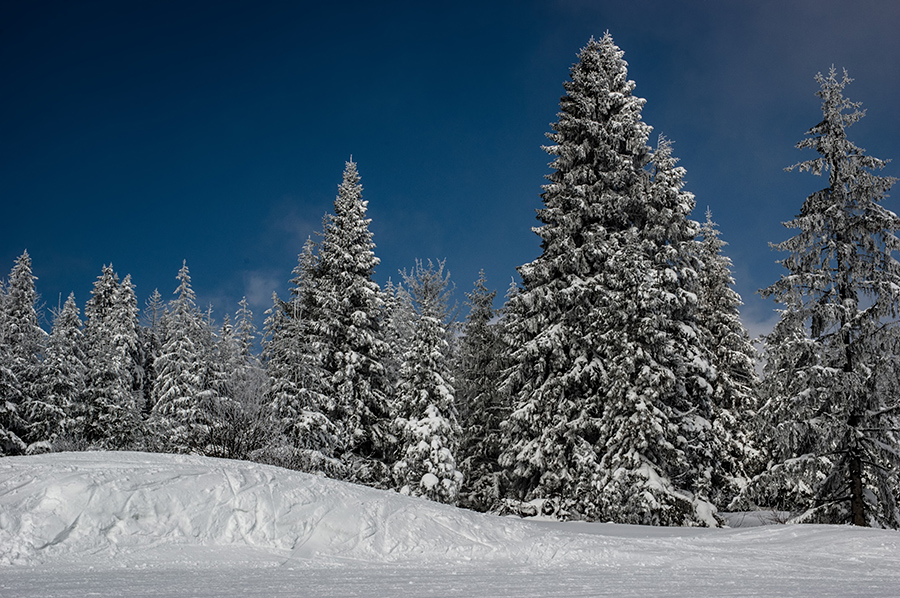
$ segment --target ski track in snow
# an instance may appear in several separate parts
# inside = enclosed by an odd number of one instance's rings
[[[426,501],[258,464],[179,455],[86,452],[0,458],[0,597],[109,596],[418,596],[898,596],[900,592],[900,534],[891,531],[832,526],[765,526],[735,529],[659,528],[620,525],[529,521],[478,514]]]

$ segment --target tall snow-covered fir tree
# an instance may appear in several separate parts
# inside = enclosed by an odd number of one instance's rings
[[[350,454],[365,461],[384,462],[388,420],[387,409],[388,384],[384,362],[388,349],[382,329],[382,315],[384,304],[381,290],[372,277],[379,260],[375,255],[367,208],[356,164],[352,160],[347,162],[334,204],[334,214],[327,216],[318,255],[314,281],[317,312],[313,321],[316,339],[320,344],[321,365],[326,375],[323,392],[332,399],[328,415],[340,430]]]
[[[704,344],[712,350],[712,362],[718,373],[715,381],[713,426],[722,452],[718,459],[719,466],[713,471],[712,500],[721,507],[727,507],[730,502],[746,484],[748,478],[762,467],[761,457],[751,433],[758,404],[759,379],[755,368],[757,353],[741,320],[739,310],[743,300],[733,287],[732,262],[721,250],[728,244],[721,240],[719,230],[712,218],[711,210],[707,209],[705,221],[700,229],[699,258],[702,263],[698,296],[698,320],[703,336]]]
[[[26,445],[22,437],[26,435],[26,424],[23,415],[21,393],[16,379],[8,365],[9,361],[5,352],[0,346],[0,456],[19,455],[26,451]]]
[[[444,262],[422,264],[418,260],[413,272],[402,272],[405,284],[400,300],[409,302],[409,310],[415,317],[403,356],[394,411],[393,431],[397,437],[397,459],[393,467],[396,488],[405,493],[455,505],[463,476],[457,468],[456,454],[461,433],[457,419],[450,354],[451,317],[449,305],[449,274],[444,273]]]
[[[320,348],[322,343],[316,338],[314,326],[318,318],[316,274],[318,259],[314,242],[310,237],[304,244],[291,278],[290,299],[284,302],[273,294],[273,306],[267,313],[263,343],[263,356],[269,375],[269,394],[277,411],[283,411],[287,419],[305,409],[323,413],[330,399],[323,394],[325,374],[321,367]],[[335,445],[329,443],[328,454],[337,449]]]
[[[144,409],[143,400],[144,396],[143,391],[146,376],[143,367],[145,359],[141,339],[141,327],[139,321],[139,311],[135,289],[130,274],[126,274],[122,279],[119,290],[120,309],[116,310],[118,336],[116,342],[127,347],[127,357],[128,376],[131,382],[131,390],[139,417]],[[142,427],[138,432],[143,433]]]
[[[52,330],[48,341],[43,368],[41,417],[31,416],[31,423],[34,435],[52,444],[60,436],[65,437],[72,425],[68,420],[74,406],[82,400],[84,394],[87,375],[86,357],[84,350],[82,323],[74,295],[70,294],[61,310],[56,312]]]
[[[390,278],[385,285],[383,292],[385,306],[383,314],[383,326],[385,338],[388,346],[388,352],[385,362],[386,374],[392,385],[391,393],[394,394],[402,363],[407,339],[412,338],[412,331],[416,316],[410,302],[406,299],[407,295],[402,285],[395,285]]]
[[[710,420],[713,370],[695,322],[697,281],[695,239],[698,225],[687,218],[695,202],[683,189],[683,169],[676,167],[669,144],[662,139],[653,164],[647,141],[650,129],[640,117],[645,100],[635,97],[622,53],[607,33],[600,41],[592,38],[571,70],[547,152],[554,158],[539,213],[542,256],[519,268],[524,287],[508,305],[509,329],[516,347],[506,383],[515,407],[505,427],[507,448],[501,458],[521,499],[555,499],[571,518],[665,525],[716,524],[706,501],[715,452]]]
[[[239,307],[235,315],[232,338],[233,348],[224,352],[229,356],[224,362],[226,367],[227,377],[227,396],[237,401],[245,408],[252,408],[258,410],[264,378],[264,372],[259,359],[253,351],[257,330],[253,320],[253,313],[249,306],[248,300],[244,296],[239,303]],[[224,333],[220,339],[220,344],[227,344]]]
[[[139,355],[138,325],[136,299],[129,275],[120,282],[111,265],[104,267],[94,286],[85,308],[86,320],[84,334],[88,371],[86,389],[83,400],[74,407],[73,433],[76,439],[90,446],[109,449],[122,449],[132,447],[140,440],[141,426],[138,381],[141,374]]]
[[[26,422],[30,421],[28,415],[31,410],[37,418],[44,416],[39,407],[41,400],[40,384],[41,378],[41,358],[45,335],[38,322],[36,305],[37,297],[31,259],[26,250],[17,260],[10,273],[2,303],[2,315],[0,319],[0,344],[2,353],[0,366],[4,371],[0,372],[0,389],[6,389],[2,398],[4,405],[0,414],[0,425],[7,430],[0,433],[5,448],[0,447],[4,453],[13,454],[23,451],[25,443],[43,440],[32,433]]]
[[[800,149],[813,149],[820,155],[787,169],[828,175],[828,186],[807,196],[796,219],[784,224],[797,234],[773,247],[790,255],[780,262],[788,270],[776,283],[761,292],[781,303],[781,319],[766,340],[764,404],[760,409],[770,458],[768,469],[752,482],[744,498],[761,506],[791,511],[802,521],[900,527],[897,499],[900,465],[898,385],[898,309],[900,305],[899,218],[880,204],[896,179],[875,174],[886,162],[868,155],[846,137],[846,129],[864,116],[859,104],[844,97],[844,90],[850,80],[845,71],[841,79],[833,67],[827,75],[817,74],[823,117],[796,146]]]
[[[221,394],[230,375],[225,357],[221,352],[224,348],[221,338],[217,332],[213,315],[213,308],[210,303],[200,319],[200,332],[197,345],[199,349],[198,355],[199,391],[195,398],[196,418],[195,427],[197,444],[201,453],[208,454],[214,449],[209,448],[210,431],[214,414],[218,412],[220,402],[229,400]],[[225,330],[231,335],[230,319],[226,314],[225,319],[228,325]]]
[[[253,313],[249,306],[249,303],[245,295],[239,303],[239,308],[235,315],[234,329],[238,355],[236,358],[241,359],[241,368],[250,367],[258,367],[258,360],[253,353],[253,349],[257,333],[257,329],[253,320]]]
[[[166,337],[162,341],[154,366],[156,376],[151,413],[152,430],[167,449],[179,452],[188,452],[202,448],[205,442],[206,415],[201,407],[200,394],[204,389],[202,371],[204,322],[197,308],[188,267],[185,262],[176,277],[179,283],[174,293],[176,297],[171,302],[165,320]]]
[[[143,349],[143,362],[144,380],[142,396],[143,406],[143,413],[145,417],[149,416],[154,404],[156,377],[156,367],[155,362],[160,353],[161,346],[166,337],[165,324],[167,314],[165,304],[158,289],[154,289],[153,293],[146,301],[142,316],[141,337]]]
[[[502,444],[500,426],[509,414],[508,401],[500,386],[502,379],[503,359],[507,352],[502,341],[499,324],[495,321],[497,313],[492,304],[497,292],[487,289],[485,274],[481,271],[472,291],[466,294],[469,310],[458,345],[456,361],[456,397],[462,434],[459,451],[459,468],[465,476],[460,493],[459,505],[485,512],[497,505],[502,498],[502,472],[498,462]]]
[[[263,357],[267,379],[266,394],[273,420],[273,436],[265,450],[256,459],[299,470],[315,472],[320,471],[340,475],[342,471],[336,458],[341,446],[341,439],[334,425],[324,412],[323,407],[327,399],[320,391],[322,376],[316,355],[310,345],[310,339],[304,334],[306,319],[298,301],[284,302],[273,292],[273,305],[266,313],[267,317],[264,324]],[[298,270],[304,271],[309,257],[313,255],[310,251],[300,255]]]

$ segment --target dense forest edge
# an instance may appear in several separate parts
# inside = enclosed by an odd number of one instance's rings
[[[880,204],[896,180],[876,174],[886,165],[849,141],[846,130],[866,113],[843,94],[851,78],[833,68],[816,76],[823,115],[796,146],[816,155],[788,169],[827,178],[827,185],[800,202],[798,216],[785,224],[793,236],[779,244],[783,275],[760,293],[776,301],[780,318],[758,354],[742,321],[727,247],[708,209],[702,222],[690,218],[696,207],[669,138],[651,135],[621,51],[608,34],[588,42],[573,65],[545,151],[552,158],[536,227],[542,254],[520,267],[500,309],[483,273],[466,296],[468,316],[457,322],[450,277],[443,261],[418,261],[383,288],[372,279],[378,264],[358,167],[347,161],[332,212],[326,215],[320,233],[302,246],[286,298],[274,295],[260,331],[246,300],[219,322],[197,305],[187,264],[182,264],[171,301],[156,290],[140,309],[131,279],[105,265],[82,310],[72,295],[54,311],[51,332],[43,330],[31,259],[25,251],[0,286],[0,456],[83,450],[127,450],[195,454],[267,463],[481,511],[648,525],[718,526],[720,510],[772,510],[792,521],[900,528],[900,408],[897,317],[900,306],[899,218]]]

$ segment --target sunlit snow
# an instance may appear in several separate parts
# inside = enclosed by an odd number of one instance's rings
[[[770,525],[732,529],[664,528],[525,520],[482,515],[419,499],[257,464],[197,457],[149,454],[88,452],[0,458],[0,596],[271,596],[773,596],[896,596],[900,587],[900,533],[847,527]]]

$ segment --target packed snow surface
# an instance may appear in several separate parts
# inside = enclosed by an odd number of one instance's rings
[[[248,596],[510,596],[900,596],[900,534],[890,531],[831,526],[769,525],[730,529],[658,528],[604,524],[541,522],[482,515],[426,501],[258,464],[197,457],[133,453],[86,452],[0,459],[0,596]]]

